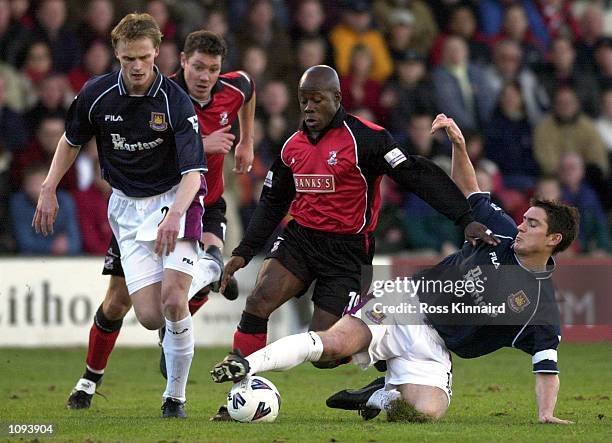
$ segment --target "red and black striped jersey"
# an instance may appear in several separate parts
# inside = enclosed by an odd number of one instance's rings
[[[280,221],[288,212],[300,225],[321,231],[339,234],[370,234],[376,227],[381,204],[380,183],[383,175],[388,175],[404,189],[417,195],[443,214],[464,227],[473,220],[468,203],[461,192],[443,170],[427,159],[409,154],[397,144],[388,131],[378,125],[346,113],[341,107],[330,124],[315,141],[304,125],[287,140],[280,154],[267,175],[259,204],[246,231],[245,237],[233,253],[248,259],[257,253]]]
[[[223,127],[234,123],[243,104],[251,100],[255,89],[254,81],[243,71],[235,71],[221,74],[212,89],[210,101],[203,105],[196,100],[192,98],[193,105],[198,116],[200,131],[203,137]],[[208,169],[206,176],[208,187],[208,193],[205,199],[205,206],[209,206],[217,201],[223,193],[224,187],[223,168],[224,154],[206,154]],[[181,69],[172,79],[188,92],[183,73]]]

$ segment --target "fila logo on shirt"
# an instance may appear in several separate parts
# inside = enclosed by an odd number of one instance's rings
[[[119,115],[105,115],[104,121],[107,122],[107,121],[114,122],[122,122],[123,120],[121,116]]]
[[[495,252],[490,252],[489,254],[491,261],[491,262],[494,266],[497,270],[500,265],[498,258]]]

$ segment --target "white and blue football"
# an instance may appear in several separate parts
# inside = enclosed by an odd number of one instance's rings
[[[271,422],[275,420],[279,413],[281,401],[279,392],[273,383],[264,377],[256,376],[250,376],[233,385],[228,394],[227,401],[227,408],[230,416],[235,420],[242,422]]]

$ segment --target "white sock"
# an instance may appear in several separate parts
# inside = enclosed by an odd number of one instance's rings
[[[194,343],[193,324],[191,314],[179,321],[174,322],[166,319],[166,331],[163,342],[167,372],[167,384],[166,389],[163,395],[164,400],[169,397],[182,402],[186,401],[185,389],[194,352]]]
[[[222,270],[218,263],[211,258],[206,252],[197,260],[194,273],[188,296],[190,298],[201,289],[210,284],[219,280],[221,276]]]
[[[366,406],[377,409],[383,410],[387,410],[391,402],[400,398],[401,398],[401,393],[396,390],[385,390],[385,388],[382,388],[377,391],[373,393],[371,397],[367,400]]]
[[[304,362],[309,361],[313,362],[319,360],[323,352],[323,345],[319,336],[314,332],[303,333],[284,337],[246,357],[250,365],[250,374],[268,371],[270,370],[281,371],[290,369]]]

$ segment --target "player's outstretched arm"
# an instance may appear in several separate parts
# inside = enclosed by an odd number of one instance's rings
[[[239,109],[238,114],[240,129],[240,139],[235,149],[235,165],[233,172],[240,174],[245,174],[250,172],[254,158],[254,121],[256,101],[256,95],[254,90],[251,99],[247,102]]]
[[[452,155],[451,178],[466,197],[473,193],[480,191],[476,178],[475,171],[467,152],[464,136],[455,121],[444,114],[438,114],[433,123],[431,131],[433,133],[439,129],[444,129],[452,143]]]
[[[570,421],[560,419],[554,416],[554,412],[560,383],[559,378],[557,374],[546,374],[536,373],[535,389],[538,408],[538,419],[540,423],[559,424],[574,424]]]
[[[63,134],[59,141],[49,170],[46,178],[41,187],[37,205],[33,219],[32,226],[37,233],[41,233],[45,236],[53,233],[53,225],[59,209],[56,193],[58,184],[74,162],[79,152],[80,147],[72,147],[66,140]]]

